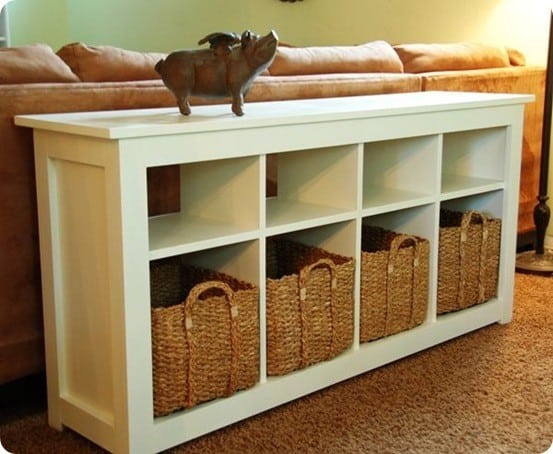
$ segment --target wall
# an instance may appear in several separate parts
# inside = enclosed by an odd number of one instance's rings
[[[13,45],[42,41],[56,48],[68,42],[83,41],[92,44],[108,44],[145,51],[168,51],[178,48],[194,47],[199,39],[209,32],[221,30],[241,31],[248,28],[260,33],[275,28],[283,41],[299,45],[352,44],[381,38],[395,43],[420,41],[435,42],[467,40],[500,43],[518,48],[525,52],[530,62],[545,63],[548,21],[547,2],[536,0],[466,0],[459,2],[436,0],[308,0],[294,3],[286,3],[275,0],[83,0],[15,0],[9,7]]]
[[[9,13],[9,22],[11,42],[12,46],[42,42],[48,43],[55,48],[59,47],[60,43],[65,43],[69,36],[68,5],[67,0],[15,0],[7,5]]]

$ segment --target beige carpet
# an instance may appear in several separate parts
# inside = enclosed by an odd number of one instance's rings
[[[553,442],[553,278],[517,274],[515,311],[512,323],[505,325],[494,325],[342,383],[192,441],[167,452],[182,454],[231,453],[406,453],[537,454],[545,452]],[[69,430],[60,433],[48,427],[44,410],[40,408],[36,413],[10,420],[0,426],[0,438],[5,448],[15,454],[38,453],[94,453],[103,451]]]

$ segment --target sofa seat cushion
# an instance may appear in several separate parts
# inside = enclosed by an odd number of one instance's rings
[[[376,41],[356,46],[331,46],[309,47],[291,47],[279,46],[273,63],[269,68],[270,75],[277,76],[343,73],[369,73],[373,72],[390,73],[403,73],[403,66],[401,61],[390,44],[383,41]]]
[[[78,81],[77,76],[72,72],[70,67],[65,64],[63,60],[58,57],[48,45],[40,44],[16,47],[0,48],[0,84],[5,84],[63,82],[73,82]]]
[[[405,73],[418,73],[435,71],[464,70],[505,67],[510,66],[510,60],[508,51],[505,47],[484,44],[463,42],[465,43],[458,43],[432,44],[420,43],[395,45],[394,48],[403,64]]]
[[[421,81],[418,75],[398,73],[339,73],[337,74],[282,76],[259,76],[254,82],[246,97],[246,101],[265,101],[352,96],[391,93],[421,91]]]
[[[162,53],[132,51],[111,46],[92,46],[82,43],[71,43],[62,47],[57,53],[79,78],[82,82],[114,82],[159,79],[159,74],[154,70],[155,65],[160,59],[165,58],[166,54]]]

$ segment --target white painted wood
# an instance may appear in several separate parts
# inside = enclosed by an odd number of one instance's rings
[[[60,390],[63,386],[63,374],[61,374],[62,358],[60,358],[59,346],[63,343],[63,332],[61,328],[61,297],[57,277],[54,270],[59,269],[58,254],[53,251],[60,250],[53,233],[57,228],[57,208],[56,201],[52,196],[55,192],[55,180],[50,177],[53,165],[46,153],[35,153],[35,168],[37,191],[38,215],[40,222],[39,236],[40,250],[44,330],[47,383],[48,419],[49,425],[61,431],[63,425],[60,404]],[[43,131],[35,130],[33,134],[35,146],[38,149],[42,147],[44,135]]]
[[[267,227],[270,234],[282,233],[283,231],[296,230],[300,224],[302,229],[313,225],[324,224],[331,222],[337,222],[340,220],[354,217],[357,212],[351,211],[346,211],[324,205],[319,205],[292,200],[288,200],[278,197],[267,199]]]
[[[103,365],[111,363],[111,349],[110,306],[107,286],[109,282],[107,262],[108,250],[106,212],[106,189],[104,168],[60,160],[54,160],[53,177],[56,182],[56,192],[54,196],[58,205],[58,224],[55,233],[59,247],[61,269],[56,271],[63,290],[61,297],[63,341],[64,373],[64,392],[74,396],[103,412],[113,408],[113,388],[110,375],[103,373]],[[69,263],[76,263],[89,262],[86,266],[63,266]],[[88,307],[95,307],[95,311],[88,311]]]
[[[185,253],[190,251],[212,247],[220,244],[236,242],[254,238],[259,235],[258,229],[248,230],[241,226],[216,220],[196,217],[178,213],[159,216],[151,218],[149,224],[150,259],[155,259]]]
[[[121,453],[157,452],[311,392],[495,322],[506,323],[511,318],[523,108],[532,96],[442,92],[418,93],[250,104],[244,118],[233,117],[226,106],[197,107],[189,118],[169,109],[19,116],[15,124],[34,128],[40,229],[50,424],[55,428],[71,427],[110,451]],[[431,243],[429,308],[426,321],[418,328],[373,342],[359,344],[360,266],[355,267],[354,301],[354,342],[349,350],[332,360],[280,377],[266,376],[265,287],[267,238],[280,233],[360,261],[361,229],[363,222],[428,238]],[[149,281],[149,261],[180,255],[189,263],[216,269],[260,286],[260,382],[253,388],[161,418],[153,418]],[[436,316],[439,208],[478,209],[503,220],[498,296],[489,302],[451,314]],[[177,213],[148,218],[146,170],[150,167],[175,164],[181,167],[181,210]],[[266,154],[279,153],[278,196],[265,198]]]
[[[8,18],[8,14],[7,7],[5,6],[0,9],[0,48],[5,47],[10,47],[10,38]]]
[[[116,139],[141,137],[145,136],[237,130],[245,128],[269,128],[278,126],[314,123],[348,121],[361,118],[394,117],[401,115],[415,115],[423,113],[444,113],[450,111],[451,104],[455,104],[456,110],[481,108],[481,112],[487,117],[488,108],[513,105],[513,98],[519,96],[517,101],[528,102],[532,100],[532,95],[503,95],[482,93],[477,96],[472,93],[448,92],[415,92],[398,94],[302,100],[300,104],[296,101],[249,103],[247,115],[237,119],[224,105],[208,106],[196,106],[194,115],[186,117],[179,115],[176,108],[112,111],[54,114],[26,115],[18,116],[18,125],[93,137]],[[487,123],[492,124],[501,124],[501,120],[490,118]],[[408,137],[412,135],[397,131],[396,137]],[[472,119],[467,115],[462,121],[472,124]],[[431,124],[428,129],[434,129]]]
[[[380,192],[385,193],[389,189],[396,191],[404,191],[409,193],[430,195],[436,193],[438,186],[438,175],[440,146],[439,135],[404,139],[400,140],[396,139],[380,142],[366,143],[364,147],[364,184],[368,187],[382,188]],[[374,195],[370,190],[366,198],[371,201]]]

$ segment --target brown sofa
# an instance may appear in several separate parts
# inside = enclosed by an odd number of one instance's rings
[[[56,53],[46,45],[25,46],[0,50],[0,265],[0,384],[43,370],[43,348],[39,253],[34,174],[32,130],[14,126],[13,116],[19,114],[146,108],[175,106],[175,101],[153,70],[153,65],[163,54],[147,54],[104,46],[89,46],[79,43],[66,45]],[[304,48],[280,47],[274,62],[267,73],[257,78],[245,102],[406,92],[425,90],[451,90],[534,93],[537,101],[527,107],[525,121],[519,232],[524,233],[533,230],[532,213],[537,186],[544,90],[544,68],[524,65],[521,54],[498,47],[461,43],[445,45],[413,44],[394,47],[382,41],[356,46],[316,47]],[[171,167],[151,170],[149,174],[149,207],[151,215],[171,211],[178,207],[178,174]],[[196,98],[192,104],[206,102]]]

